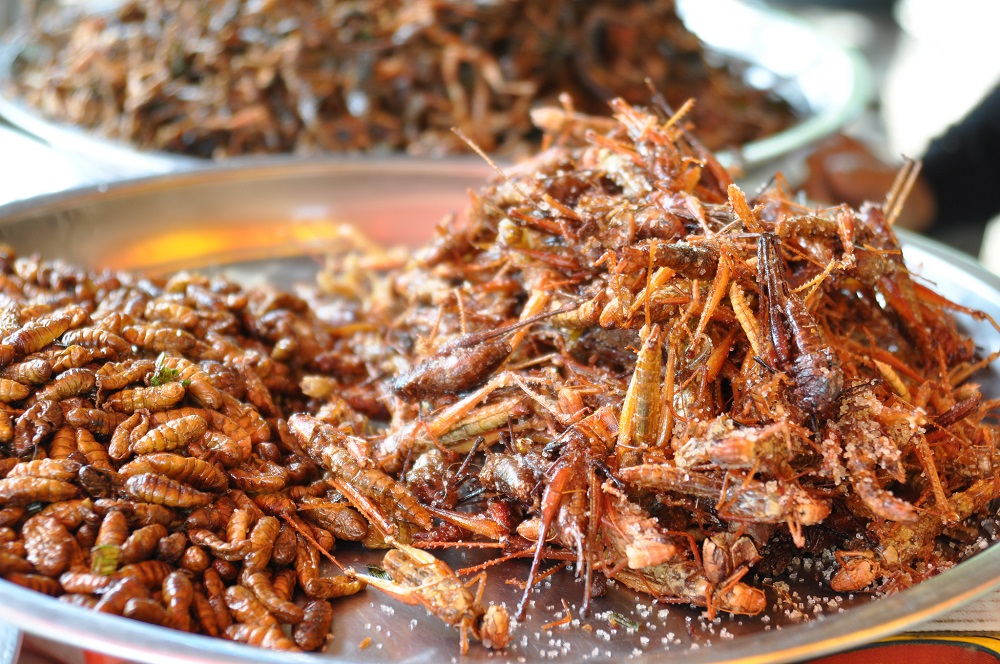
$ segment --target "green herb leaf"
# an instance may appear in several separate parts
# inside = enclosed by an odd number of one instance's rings
[[[372,564],[368,564],[367,568],[370,575],[376,578],[387,581],[392,581],[391,576],[382,568],[376,565]]]
[[[176,381],[181,373],[176,369],[170,368],[165,366],[166,355],[162,351],[156,360],[154,373],[150,379],[150,385],[156,387],[171,382]],[[188,385],[191,382],[187,381]]]
[[[613,627],[623,627],[630,630],[637,630],[640,626],[638,622],[634,621],[619,613],[615,612],[609,612],[608,621]]]
[[[91,572],[98,575],[111,575],[117,571],[120,554],[120,546],[112,544],[103,545],[92,547],[91,552]]]

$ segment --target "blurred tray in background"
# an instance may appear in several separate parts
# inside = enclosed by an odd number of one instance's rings
[[[730,58],[748,63],[744,76],[753,88],[772,89],[795,109],[800,119],[787,129],[721,154],[723,162],[760,178],[769,176],[777,161],[790,156],[840,128],[860,113],[869,97],[869,72],[862,58],[802,22],[767,7],[731,0],[679,0],[678,9],[688,28],[702,40],[713,58]],[[15,98],[0,95],[0,115],[15,126],[64,153],[80,155],[94,171],[93,181],[201,167],[205,162],[191,157],[164,152],[142,152],[122,143],[100,138],[96,133],[50,121]],[[13,61],[23,44],[8,44],[0,55],[0,88],[7,88]],[[12,20],[17,2],[6,0],[0,10],[0,19]]]

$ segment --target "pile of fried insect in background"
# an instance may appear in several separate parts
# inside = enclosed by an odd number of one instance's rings
[[[987,364],[950,315],[958,308],[909,275],[890,225],[908,188],[905,176],[882,207],[817,209],[796,203],[780,182],[749,200],[682,125],[657,99],[651,111],[614,101],[614,122],[552,109],[535,115],[551,135],[551,146],[475,195],[466,219],[442,221],[432,242],[401,262],[375,249],[332,255],[314,290],[300,297],[184,274],[158,281],[6,256],[1,325],[3,478],[0,482],[3,578],[83,606],[277,649],[320,648],[329,629],[334,599],[369,585],[426,608],[458,631],[463,653],[473,638],[499,649],[511,638],[508,610],[476,595],[453,570],[420,546],[494,541],[501,557],[525,557],[523,616],[542,560],[555,560],[580,576],[583,611],[609,578],[653,597],[705,607],[707,613],[761,614],[768,602],[753,573],[780,571],[794,555],[828,560],[824,582],[838,591],[904,589],[978,549],[979,521],[1000,491],[993,468],[998,431],[987,419],[993,407],[967,379]],[[380,569],[321,576],[318,563],[338,538],[388,550]]]
[[[444,154],[467,149],[450,130],[457,126],[487,151],[522,155],[534,149],[539,138],[527,114],[534,104],[555,104],[557,93],[568,92],[584,112],[607,113],[606,101],[619,95],[635,103],[647,99],[646,77],[676,105],[693,96],[701,100],[696,119],[703,139],[713,148],[732,147],[776,133],[795,121],[790,106],[773,94],[744,83],[744,64],[712,58],[677,16],[674,0],[520,0],[505,2],[469,2],[465,0],[286,0],[282,2],[179,0],[130,0],[111,13],[81,16],[77,3],[40,3],[37,17],[25,9],[24,26],[12,36],[26,45],[13,63],[8,94],[52,119],[84,127],[144,149],[211,157],[290,152],[404,150],[413,154]]]

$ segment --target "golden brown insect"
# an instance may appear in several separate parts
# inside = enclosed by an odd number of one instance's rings
[[[253,493],[272,493],[282,490],[287,482],[287,474],[282,466],[269,462],[263,462],[251,467],[247,464],[239,467],[229,469],[228,475],[233,484],[242,490]]]
[[[163,524],[155,523],[137,529],[131,532],[121,545],[120,560],[122,564],[129,564],[149,559],[157,549],[158,542],[168,535],[168,530]],[[117,513],[118,510],[111,510]]]
[[[71,410],[65,415],[66,423],[78,429],[83,428],[98,436],[105,438],[111,436],[119,424],[127,418],[125,414],[94,408],[79,407]]]
[[[35,571],[34,565],[25,558],[6,551],[0,551],[0,575],[4,575],[13,572],[25,574],[31,573]]]
[[[215,611],[208,599],[202,592],[196,590],[193,595],[192,608],[192,612],[195,618],[196,625],[202,633],[215,637],[220,635],[219,625]]]
[[[252,545],[249,540],[244,540],[234,543],[224,541],[209,530],[199,529],[188,530],[188,536],[192,543],[204,547],[223,560],[232,561],[238,561],[243,559],[249,551]]]
[[[75,431],[72,426],[63,426],[58,429],[53,436],[49,444],[49,457],[53,459],[63,459],[68,458],[77,451]],[[1,420],[3,415],[0,415]]]
[[[199,546],[188,546],[185,550],[178,564],[181,568],[185,569],[195,574],[201,573],[208,569],[211,563],[211,559],[204,549]]]
[[[187,549],[188,543],[187,535],[183,532],[174,532],[159,540],[157,547],[156,557],[175,566]]]
[[[34,458],[38,453],[38,446],[63,424],[63,414],[58,404],[46,401],[33,404],[15,420],[14,435],[11,444],[13,455],[21,458],[28,457]]]
[[[10,582],[37,592],[52,596],[58,596],[63,593],[63,589],[58,581],[50,577],[36,574],[26,574],[15,572],[2,575],[4,579]]]
[[[351,541],[362,541],[366,535],[368,530],[368,523],[355,509],[343,503],[333,503],[320,498],[311,498],[307,497],[300,500],[298,508],[304,518],[312,523],[330,531],[337,539]]]
[[[132,445],[132,451],[139,455],[174,450],[185,446],[199,439],[206,434],[208,425],[205,419],[199,415],[188,415],[164,422],[151,429]]]
[[[113,469],[110,458],[104,445],[97,441],[91,431],[86,428],[77,428],[75,432],[76,442],[78,451],[86,458],[88,464],[99,470],[108,471],[112,471]]]
[[[129,536],[129,530],[127,520],[124,514],[119,510],[110,510],[105,514],[100,526],[95,544],[95,546],[102,546],[109,545],[117,547],[121,547]]]
[[[299,528],[304,527],[310,532],[314,542],[322,551],[332,551],[335,547],[336,540],[332,534],[327,530],[311,524],[307,524],[298,520]]]
[[[131,353],[131,345],[124,339],[109,330],[93,327],[86,327],[69,331],[62,335],[60,341],[67,346],[76,344],[96,352],[98,357],[116,359]]]
[[[264,516],[264,513],[257,504],[254,499],[241,490],[237,489],[232,489],[224,496],[232,502],[232,506],[246,511],[252,515],[254,522]]]
[[[149,424],[148,416],[143,412],[138,412],[133,414],[117,426],[111,437],[107,449],[110,458],[119,462],[125,460],[130,454],[133,443],[148,432]]]
[[[173,301],[161,299],[149,301],[145,310],[145,317],[149,320],[158,320],[177,324],[189,330],[199,325],[199,318],[195,309]]]
[[[244,559],[244,570],[256,571],[265,569],[270,561],[274,544],[280,529],[280,522],[274,516],[264,516],[257,521],[250,534],[251,547]]]
[[[295,568],[299,584],[308,596],[317,599],[332,599],[354,594],[365,588],[367,584],[363,580],[345,575],[329,577],[319,575],[319,553],[313,546],[300,536],[297,543],[297,553],[295,561]]]
[[[30,388],[16,381],[5,378],[0,378],[0,402],[8,403],[13,402],[20,401],[27,398],[31,393]]]
[[[211,494],[199,491],[186,484],[156,473],[141,473],[130,477],[125,481],[124,490],[136,499],[144,502],[172,507],[188,508],[205,506],[211,503],[213,499]]]
[[[84,394],[90,391],[95,387],[96,379],[93,371],[85,368],[70,369],[58,375],[58,377],[36,393],[36,398],[54,401],[60,401],[70,397]]]
[[[140,382],[152,373],[155,368],[155,362],[147,359],[132,359],[117,363],[106,363],[99,368],[96,373],[97,386],[103,392],[113,392],[135,383]]]
[[[182,383],[170,382],[159,386],[147,387],[126,388],[112,394],[105,400],[105,406],[115,411],[126,413],[133,413],[138,410],[143,409],[154,411],[161,411],[170,409],[182,400],[187,392]]]
[[[277,417],[281,415],[281,410],[275,403],[271,393],[256,372],[245,364],[241,364],[236,367],[246,386],[246,400],[252,404],[266,417]]]
[[[217,571],[210,566],[202,575],[202,584],[206,597],[213,609],[219,629],[223,630],[233,622],[231,614],[229,612],[225,597],[226,586]]]
[[[253,443],[265,442],[271,438],[271,430],[267,422],[256,409],[241,402],[226,392],[220,392],[222,404],[218,414],[227,417],[248,435]],[[230,435],[226,429],[213,422],[214,427]]]
[[[280,530],[275,540],[272,552],[272,564],[279,566],[290,565],[294,563],[296,555],[297,545],[297,536],[293,528],[286,523],[282,523]]]
[[[121,480],[114,471],[100,469],[92,465],[82,465],[77,477],[78,484],[86,494],[93,498],[109,498],[116,494],[121,485]]]
[[[224,630],[226,638],[269,649],[281,651],[297,651],[298,649],[294,642],[286,636],[279,626],[253,623],[251,624],[232,624]]]
[[[119,473],[125,477],[143,473],[158,473],[172,479],[206,491],[222,491],[227,487],[228,481],[225,475],[215,466],[209,463],[193,457],[186,457],[165,452],[146,454],[126,464],[119,469]]]
[[[226,603],[232,615],[237,622],[255,625],[266,625],[279,626],[278,620],[256,596],[250,589],[242,586],[230,586],[225,592]]]
[[[68,330],[73,322],[73,317],[66,313],[56,313],[48,316],[43,316],[27,322],[20,328],[3,339],[2,344],[11,346],[16,354],[22,356],[29,355],[44,348]]]
[[[111,575],[98,574],[88,571],[84,572],[80,571],[71,571],[63,573],[59,577],[59,581],[66,592],[71,593],[93,594],[101,592],[110,586],[118,580],[115,576]]]
[[[337,486],[354,506],[386,532],[392,532],[394,528],[388,517],[407,520],[425,529],[431,528],[431,518],[409,490],[384,473],[375,469],[361,467],[339,443],[345,436],[334,427],[307,415],[295,414],[288,421],[289,426],[311,457],[334,475]]]
[[[94,610],[115,615],[123,615],[126,604],[133,598],[149,598],[149,587],[137,579],[129,577],[119,577],[110,585],[105,588],[99,602],[95,605]]]
[[[182,354],[193,349],[197,344],[197,339],[189,333],[183,330],[167,327],[154,327],[146,325],[131,325],[123,328],[121,334],[128,342],[149,351],[157,353],[163,352],[178,353]]]
[[[60,374],[66,371],[83,367],[88,364],[94,359],[94,355],[91,350],[78,345],[72,345],[57,351],[51,352],[46,356],[52,367],[54,374]]]
[[[79,462],[68,458],[62,459],[42,459],[31,461],[25,461],[18,463],[10,469],[5,476],[7,478],[28,476],[33,477],[41,477],[66,481],[70,481],[74,479],[82,466]]]
[[[252,512],[241,508],[237,508],[232,511],[232,514],[226,524],[226,541],[232,544],[237,544],[247,539],[248,534],[255,517]]]
[[[42,509],[38,514],[53,516],[69,529],[72,530],[77,528],[86,521],[95,522],[100,518],[93,511],[94,504],[92,499],[84,498],[51,503]]]
[[[162,366],[177,371],[177,381],[188,382],[188,392],[195,401],[205,408],[216,410],[221,406],[223,397],[214,385],[210,377],[196,364],[182,357],[167,354],[163,357]]]
[[[47,383],[53,374],[52,367],[49,361],[41,358],[27,359],[23,361],[9,365],[0,370],[0,376],[21,383],[35,385],[41,385]]]
[[[243,585],[250,589],[259,601],[281,622],[295,624],[303,620],[303,610],[294,603],[279,596],[274,589],[270,575],[263,571],[254,571],[244,568],[241,578]]]
[[[203,442],[213,458],[227,468],[233,468],[247,461],[250,457],[250,442],[248,437],[245,445],[240,443],[239,439],[234,439],[219,432],[211,431],[205,434]]]
[[[23,506],[37,502],[56,503],[75,498],[79,491],[76,486],[65,481],[35,477],[15,477],[11,478],[0,479],[0,506]]]
[[[172,570],[171,566],[162,561],[156,560],[147,560],[122,566],[116,575],[123,579],[132,579],[142,584],[148,588],[155,588],[160,586],[165,578]]]
[[[283,600],[291,600],[295,590],[297,582],[297,575],[294,569],[288,568],[283,568],[274,572],[271,581],[274,592],[277,597]]]
[[[194,587],[186,572],[175,570],[166,576],[162,584],[162,600],[165,605],[172,625],[185,631],[190,631],[191,626],[190,615],[190,609],[194,595]]]
[[[507,630],[509,622],[504,607],[494,604],[485,609],[481,606],[482,578],[472,579],[480,582],[479,591],[474,595],[468,590],[468,584],[463,584],[451,568],[428,552],[396,542],[390,541],[395,548],[388,551],[383,559],[383,567],[393,580],[389,581],[372,575],[355,574],[374,587],[407,604],[424,606],[429,612],[460,631],[460,650],[463,655],[467,652],[469,635],[480,639],[494,649],[502,649],[508,644],[510,636]]]
[[[253,502],[259,507],[261,511],[272,516],[283,517],[293,516],[296,512],[296,506],[294,501],[284,493],[259,493],[252,496]]]
[[[13,525],[20,521],[26,512],[26,507],[4,507],[0,509],[0,528],[8,527]]]
[[[315,599],[309,601],[304,608],[303,620],[293,628],[293,640],[302,649],[308,651],[316,651],[321,649],[329,638],[333,617],[333,608],[327,600]]]
[[[21,531],[27,554],[27,560],[33,564],[38,572],[53,577],[57,576],[68,569],[78,550],[77,541],[60,521],[53,516],[35,515],[26,521]]]
[[[9,413],[2,409],[0,409],[0,443],[8,443],[13,440],[15,433],[15,428],[14,423]]]
[[[117,500],[102,498],[93,502],[94,511],[102,516],[109,509],[120,509],[128,519],[130,527],[135,528],[157,523],[164,525],[170,525],[177,516],[172,509],[161,505],[127,500]]]
[[[163,626],[170,626],[179,629],[184,629],[181,625],[175,624],[165,608],[161,603],[153,599],[145,597],[132,597],[127,600],[122,608],[122,615],[129,618],[152,624]]]

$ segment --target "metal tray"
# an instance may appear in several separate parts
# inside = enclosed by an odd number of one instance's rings
[[[33,635],[124,658],[154,663],[209,662],[216,664],[244,662],[412,662],[475,661],[537,663],[557,658],[573,661],[783,662],[824,655],[897,633],[951,610],[1000,586],[1000,547],[994,546],[944,573],[896,595],[876,600],[859,593],[841,599],[806,582],[804,571],[784,579],[804,606],[782,605],[757,618],[722,616],[708,623],[700,609],[660,603],[617,587],[595,603],[590,617],[578,624],[544,631],[541,626],[563,616],[562,598],[575,608],[581,599],[582,585],[565,572],[537,592],[530,620],[517,627],[511,647],[497,654],[474,644],[465,658],[458,656],[458,634],[420,608],[404,606],[372,590],[339,602],[330,645],[324,654],[278,653],[87,611],[0,581],[0,619]],[[489,171],[480,164],[395,159],[294,162],[249,168],[230,165],[60,193],[0,208],[0,239],[22,253],[37,252],[94,267],[130,268],[154,273],[193,267],[226,272],[241,280],[264,279],[285,285],[312,279],[322,252],[338,239],[338,224],[351,223],[376,240],[414,245],[429,236],[431,226],[447,212],[463,213],[468,203],[467,189],[480,187]],[[906,236],[908,262],[948,297],[1000,317],[1000,279],[969,260],[923,238]],[[526,578],[527,560],[492,570],[485,597],[514,606],[520,591],[504,580]],[[985,322],[962,321],[984,350],[1000,348],[1000,336]],[[382,553],[342,549],[336,553],[344,563],[377,562]],[[453,550],[444,555],[456,568],[475,563],[477,554]],[[978,377],[991,397],[1000,396],[1000,375],[993,371]],[[612,610],[641,625],[638,629],[613,628],[607,619]],[[365,637],[372,638],[369,648],[359,647]]]
[[[780,132],[718,155],[726,165],[739,167],[748,172],[805,147],[840,129],[861,112],[870,95],[870,74],[864,59],[855,51],[841,45],[797,19],[767,7],[734,0],[678,0],[678,9],[688,28],[702,40],[710,52],[749,63],[745,76],[753,86],[771,89],[791,103],[802,116],[802,120]],[[107,140],[94,133],[48,119],[4,92],[0,93],[0,116],[18,128],[65,153],[79,157],[81,168],[90,171],[94,182],[125,177],[172,172],[204,166],[207,162],[185,155],[137,150],[122,142]],[[0,45],[0,92],[9,80],[11,65],[22,44]],[[17,2],[0,0],[0,31],[4,15],[16,14]],[[92,3],[107,4],[106,0],[85,0]]]

